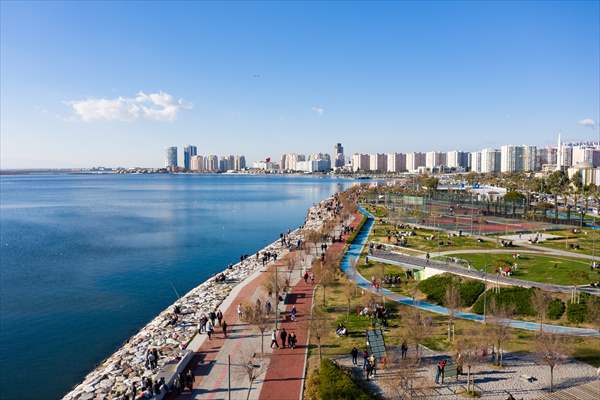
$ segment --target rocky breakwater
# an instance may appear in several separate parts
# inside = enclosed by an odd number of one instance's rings
[[[142,388],[142,378],[151,378],[154,382],[167,363],[171,364],[181,358],[183,352],[197,333],[197,324],[202,315],[216,309],[227,297],[234,287],[242,282],[252,274],[263,267],[262,257],[251,256],[245,260],[230,267],[199,285],[162,312],[126,342],[123,346],[104,361],[70,392],[63,397],[67,400],[117,399],[131,398],[133,394],[132,387]],[[288,243],[295,245],[299,240],[303,240],[302,229],[319,230],[327,220],[333,217],[333,198],[329,198],[310,208],[304,225],[288,234]],[[278,239],[258,252],[262,254],[269,252],[279,259],[288,252],[288,246]],[[157,368],[149,369],[146,364],[148,349],[157,349],[159,354]]]

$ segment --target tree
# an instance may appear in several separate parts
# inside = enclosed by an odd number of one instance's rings
[[[300,263],[302,256],[300,252],[298,251],[292,251],[288,253],[284,259],[284,262],[287,268],[288,272],[288,280],[291,280],[291,276],[294,270]]]
[[[457,283],[453,279],[447,286],[444,301],[445,306],[448,310],[448,340],[449,342],[453,340],[453,322],[456,311],[459,309],[461,302],[460,291]]]
[[[510,336],[510,323],[509,319],[514,315],[514,307],[507,305],[500,305],[495,298],[492,298],[489,307],[489,312],[487,316],[488,323],[485,327],[487,336],[492,339],[497,350],[497,356],[496,365],[503,366],[503,346]]]
[[[558,220],[558,194],[564,194],[568,186],[569,180],[564,171],[556,171],[549,175],[546,181],[546,185],[549,189],[554,199],[555,218],[555,222],[559,221]]]
[[[536,313],[540,323],[540,331],[544,330],[543,329],[543,324],[546,317],[548,308],[548,304],[550,300],[550,296],[547,293],[540,289],[534,289],[531,299],[532,305]]]
[[[264,356],[264,333],[269,329],[272,324],[272,322],[268,315],[263,310],[259,305],[253,305],[247,304],[243,306],[242,320],[247,323],[256,327],[256,329],[260,332],[261,338],[261,356]]]
[[[246,399],[247,400],[251,397],[250,396],[253,384],[256,380],[265,370],[265,365],[255,359],[254,353],[250,350],[244,350],[240,352],[239,361],[237,365],[240,369],[242,374],[248,379],[248,389]]]
[[[314,307],[311,313],[311,318],[309,324],[310,331],[310,335],[316,340],[318,348],[319,358],[320,362],[322,359],[322,355],[321,340],[327,333],[326,315],[317,307]]]
[[[565,344],[564,340],[561,336],[544,332],[541,332],[536,339],[536,347],[538,358],[541,362],[548,366],[550,371],[550,391],[553,392],[553,383],[554,369],[564,358]]]
[[[431,334],[431,328],[427,320],[423,316],[422,312],[418,309],[412,307],[407,310],[406,317],[406,335],[410,342],[414,344],[416,350],[415,354],[418,359],[421,355],[420,352],[419,343],[428,338]]]
[[[264,282],[263,281],[263,286],[267,291],[270,297],[273,297],[274,301],[274,304],[278,304],[278,294],[288,288],[286,286],[286,281],[284,277],[280,274],[276,273],[275,270],[270,270],[268,274]],[[273,268],[279,268],[276,264]]]
[[[343,289],[343,293],[347,303],[347,313],[346,320],[350,319],[349,318],[351,307],[351,303],[354,296],[355,292],[356,285],[352,282],[348,281],[344,284]]]
[[[386,373],[378,380],[385,390],[386,398],[397,400],[410,400],[424,397],[422,392],[417,390],[423,384],[423,376],[419,374],[420,359],[413,357],[408,357],[403,360],[397,349],[394,351],[389,351],[385,366]]]
[[[455,360],[457,365],[467,366],[467,394],[473,393],[474,384],[473,386],[471,371],[473,367],[482,361],[482,357],[478,351],[481,346],[480,330],[471,330],[473,331],[463,332],[454,343],[456,358]]]

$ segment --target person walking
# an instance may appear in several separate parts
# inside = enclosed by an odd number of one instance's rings
[[[358,349],[355,347],[353,347],[351,351],[352,359],[352,363],[355,367],[357,365]]]
[[[369,358],[369,364],[371,367],[371,373],[372,375],[376,375],[376,359],[374,355],[372,353]]]
[[[365,370],[367,369],[369,354],[367,350],[365,349],[363,353],[363,369]]]
[[[443,377],[444,369],[446,364],[446,360],[440,360],[442,361],[438,362],[436,371],[435,382],[436,384],[440,384],[440,377],[441,379],[441,383],[443,383]]]
[[[309,278],[308,272],[305,272],[303,276],[304,282],[306,283],[308,282],[308,278]]]
[[[223,315],[222,311],[219,309],[216,314],[216,315],[218,322],[219,326],[221,326],[222,325]]]
[[[207,323],[206,328],[206,332],[209,338],[210,341],[211,339],[214,328],[214,326],[210,320]]]
[[[242,317],[242,313],[243,314],[242,310],[242,306],[241,303],[237,305],[237,311],[238,317],[241,321]]]
[[[270,301],[271,300],[267,300],[267,303],[266,301],[265,307],[267,314],[270,314],[272,309],[272,305]]]
[[[407,355],[408,347],[406,339],[404,339],[401,345],[401,359],[406,359]]]
[[[224,338],[227,338],[227,328],[228,326],[225,320],[223,320],[222,323],[220,322],[222,329]]]
[[[217,317],[216,313],[214,310],[209,313],[209,318],[214,328]]]
[[[284,348],[286,347],[286,343],[287,333],[285,329],[286,328],[283,328],[280,333],[281,342],[282,344],[282,348]]]
[[[275,330],[273,330],[271,337],[271,344],[270,346],[272,350],[274,346],[278,348],[279,348],[279,346],[277,340],[277,331]]]
[[[288,343],[289,343],[291,348],[293,349],[297,348],[296,347],[297,338],[296,335],[293,331],[288,338]]]

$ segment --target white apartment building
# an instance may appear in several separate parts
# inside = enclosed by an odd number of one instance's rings
[[[458,169],[462,168],[466,170],[468,167],[468,153],[460,151],[450,151],[446,153],[446,166],[450,168]]]
[[[364,172],[369,171],[370,169],[370,158],[368,154],[364,154],[354,153],[352,156],[352,170],[355,172],[359,171]]]
[[[406,171],[406,155],[402,153],[387,153],[387,172],[391,172],[396,173]]]
[[[576,146],[572,148],[572,165],[575,166],[582,163],[586,163],[591,164],[592,167],[596,167],[600,166],[600,149],[596,149],[590,146]]]
[[[481,153],[482,152],[473,152],[469,153],[469,167],[470,171],[480,173],[482,172]]]
[[[214,155],[210,155],[206,157],[205,162],[205,171],[212,172],[217,172],[219,169],[219,161],[218,156]]]
[[[425,167],[426,157],[425,153],[418,152],[406,153],[406,167],[408,171],[412,172],[416,172],[420,167]]]
[[[381,154],[378,153],[374,154],[370,154],[369,159],[369,170],[375,172],[386,172],[387,170],[387,155],[385,154]]]
[[[491,148],[485,148],[478,153],[480,160],[480,167],[478,172],[485,173],[490,173],[499,172],[501,168],[501,153],[499,150]]]
[[[440,152],[431,151],[426,153],[426,159],[425,166],[429,169],[433,169],[436,167],[445,166],[446,164],[446,153]]]

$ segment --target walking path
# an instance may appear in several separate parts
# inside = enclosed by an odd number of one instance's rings
[[[379,295],[382,293],[373,287],[370,282],[361,275],[354,267],[367,241],[375,221],[374,216],[362,208],[359,208],[361,212],[369,218],[347,251],[341,263],[341,269],[352,279],[363,289]],[[442,315],[448,315],[448,309],[442,306],[437,305],[403,296],[382,287],[383,294],[387,297],[399,303]],[[570,327],[557,325],[543,324],[544,331],[554,333],[578,336],[600,337],[600,332],[594,329]],[[503,320],[503,322],[514,328],[536,331],[540,329],[540,324],[532,322],[510,319]],[[455,317],[468,320],[480,322],[485,322],[485,317],[481,315],[467,312],[456,312]]]
[[[566,293],[568,294],[573,292],[573,286],[550,284],[501,276],[499,274],[482,272],[474,269],[467,269],[459,264],[449,262],[445,263],[433,260],[427,260],[421,257],[416,257],[379,249],[372,249],[369,258],[385,263],[391,263],[395,265],[405,265],[418,267],[419,269],[430,268],[482,281],[498,284],[528,288],[535,287],[549,292]],[[587,287],[579,287],[578,290],[596,296],[600,296],[600,289]],[[493,249],[482,249],[477,251],[477,254],[497,252]]]

